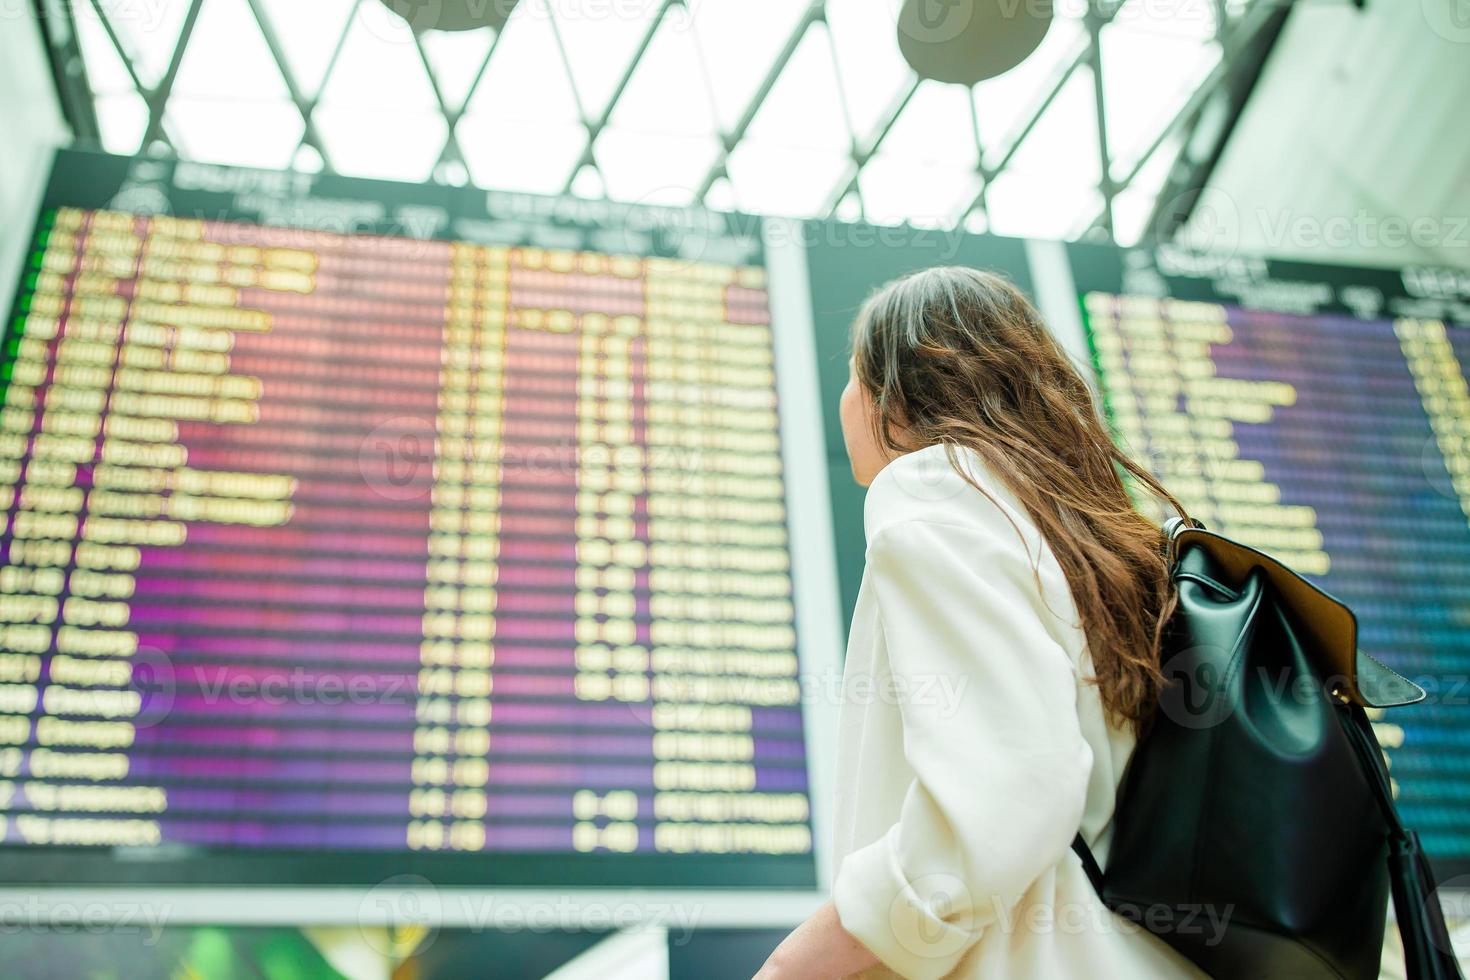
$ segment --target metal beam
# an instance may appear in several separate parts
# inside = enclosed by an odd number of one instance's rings
[[[1042,98],[1027,116],[1026,121],[1007,145],[1007,149],[995,166],[987,168],[982,155],[977,169],[982,179],[982,186],[970,204],[961,210],[955,224],[956,228],[978,207],[985,202],[989,184],[1009,166],[1010,162],[1046,112],[1055,101],[1072,75],[1082,64],[1088,55],[1089,45],[1084,42],[1063,64]]]
[[[297,105],[304,123],[302,147],[306,145],[305,133],[309,130],[316,132],[314,124],[314,114],[321,101],[323,93],[337,65],[363,0],[354,0],[323,72],[321,80],[314,94]],[[334,172],[328,161],[328,157],[323,156],[323,170],[329,173]]]
[[[423,43],[421,36],[416,31],[413,35],[413,42],[436,102],[446,123],[447,130],[445,143],[435,167],[447,161],[464,162],[463,154],[457,140],[454,126],[450,119],[455,115],[448,105]]]
[[[333,170],[327,148],[311,117],[308,107],[308,100],[303,93],[285,55],[284,48],[272,22],[259,0],[247,0],[258,27],[287,89],[290,98],[302,116],[304,126],[302,144],[312,146],[321,157],[324,170],[329,172]],[[95,6],[100,0],[92,0]]]
[[[730,153],[744,136],[785,68],[793,56],[811,25],[825,19],[825,0],[810,0],[798,23],[747,106],[736,126],[728,134],[722,134],[722,144],[716,159],[695,193],[695,201],[702,201],[721,176],[725,175]]]
[[[588,135],[587,142],[564,183],[563,193],[570,193],[576,177],[584,166],[591,165],[598,169],[595,157],[594,143],[608,125],[613,114],[669,11],[675,6],[684,6],[683,0],[664,0],[652,18],[633,55],[615,86],[606,105],[595,121],[582,116]],[[569,80],[572,75],[569,64],[567,68]],[[560,45],[560,34],[558,30],[557,38]],[[579,97],[578,104],[581,113],[581,102]],[[603,187],[606,196],[605,180]]]
[[[34,10],[62,113],[76,140],[89,144],[100,144],[100,131],[85,62],[79,46],[70,0],[34,0]]]
[[[1134,161],[1126,175],[1113,181],[1117,191],[1129,187],[1169,136],[1180,131],[1191,135],[1201,118],[1206,105],[1224,90],[1231,102],[1230,115],[1207,155],[1197,162],[1180,161],[1157,196],[1143,234],[1150,241],[1168,241],[1188,218],[1198,197],[1220,157],[1245,104],[1294,4],[1259,0],[1223,35],[1221,59],[1181,107]],[[1104,216],[1100,214],[1087,226],[1084,236],[1103,226]],[[1184,209],[1173,209],[1175,202],[1187,199]]]
[[[920,87],[922,81],[915,73],[905,84],[880,117],[874,132],[862,146],[855,145],[852,154],[853,169],[843,185],[833,194],[828,196],[827,216],[832,217],[848,193],[857,192],[861,204],[861,189],[859,178],[862,168],[878,150],[891,132],[900,116],[910,103]]]
[[[180,66],[203,5],[203,0],[192,0],[187,12],[168,67],[159,83],[146,98],[149,112],[149,120],[140,148],[145,152],[150,145],[162,137],[165,112]]]
[[[1088,54],[1092,77],[1096,126],[1096,135],[1100,167],[1098,187],[1103,199],[1102,213],[1099,219],[1103,231],[1111,238],[1113,229],[1113,201],[1116,191],[1111,176],[1111,159],[1108,140],[1106,104],[1103,77],[1101,34],[1104,22],[1098,3],[1089,3],[1084,19],[1089,38]]]

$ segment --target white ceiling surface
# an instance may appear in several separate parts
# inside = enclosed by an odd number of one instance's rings
[[[1186,240],[1206,246],[1254,253],[1390,266],[1428,264],[1470,267],[1470,4],[1465,0],[1367,0],[1366,10],[1356,10],[1344,0],[1298,3],[1206,191]]]
[[[465,162],[437,166],[449,129],[408,28],[374,0],[259,0],[282,45],[283,58],[305,98],[320,101],[313,117],[335,170],[349,175],[472,183],[500,189],[577,194],[673,205],[693,202],[808,6],[806,0],[688,0],[665,16],[619,100],[613,94],[662,4],[657,0],[522,0],[498,41],[491,30],[425,37],[426,56],[456,127]],[[1043,47],[1018,69],[971,90],[926,81],[903,110],[891,134],[856,176],[859,194],[840,197],[854,174],[854,147],[865,147],[914,77],[898,52],[895,19],[900,0],[831,0],[825,22],[813,23],[735,148],[705,200],[711,206],[796,216],[825,215],[834,204],[842,217],[1057,237],[1077,235],[1099,214],[1099,165],[1090,68],[1080,68],[991,188],[989,214],[970,213],[979,189],[976,136],[987,165],[995,165],[1083,37],[1084,0],[1063,0]],[[261,167],[316,169],[322,162],[301,140],[304,127],[246,0],[206,0],[167,110],[165,130],[181,155],[205,161]],[[1219,59],[1213,0],[1131,0],[1103,31],[1104,85],[1115,177],[1126,173]],[[147,110],[89,3],[73,5],[107,150],[138,152]],[[102,5],[146,88],[164,75],[188,5],[185,0]],[[1119,238],[1139,235],[1177,145],[1167,139],[1136,185],[1116,203]],[[594,166],[576,169],[592,133]]]

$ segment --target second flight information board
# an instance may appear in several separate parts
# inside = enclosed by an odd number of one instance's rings
[[[1377,727],[1398,786],[1401,813],[1442,868],[1470,867],[1470,501],[1470,277],[1451,273],[1354,269],[1252,259],[1214,259],[1177,251],[1129,251],[1081,245],[1070,247],[1077,287],[1108,412],[1118,435],[1206,525],[1282,559],[1347,603],[1359,617],[1359,646],[1423,685],[1430,695],[1423,704],[1391,711]]]
[[[126,204],[188,197],[175,173],[124,186],[125,161],[63,154],[47,200],[1,364],[0,511],[6,522],[0,578],[0,829],[13,866],[45,880],[377,881],[389,866],[453,883],[811,885],[813,856],[772,329],[759,251],[744,261],[697,261],[588,248],[439,241],[366,229],[305,231],[246,219],[144,214],[95,204],[99,182]],[[188,178],[206,194],[214,170]]]

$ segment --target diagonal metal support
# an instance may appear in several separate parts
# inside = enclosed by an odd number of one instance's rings
[[[979,171],[982,181],[981,188],[969,205],[962,209],[955,223],[956,228],[977,208],[986,203],[990,183],[1010,165],[1011,161],[1042,118],[1058,97],[1075,71],[1087,60],[1090,45],[1084,41],[1073,54],[1063,60],[1062,66],[1048,86],[1046,92],[1027,116],[1019,131],[1006,143],[1007,149],[995,166],[986,167],[982,153]]]
[[[829,218],[833,217],[847,195],[856,191],[861,204],[861,186],[859,178],[863,167],[880,148],[895,126],[897,121],[919,90],[922,80],[915,74],[910,77],[901,90],[897,93],[880,118],[872,135],[860,147],[854,136],[852,156],[853,167],[845,181],[827,200],[826,213]]]
[[[586,166],[591,165],[601,171],[596,162],[594,145],[608,124],[665,18],[674,6],[684,6],[684,0],[662,0],[660,7],[652,18],[636,50],[614,88],[606,106],[595,121],[582,117],[588,132],[588,140],[579,157],[571,169],[563,187],[563,193],[569,193],[577,175]],[[579,111],[582,104],[578,98]],[[567,72],[570,79],[570,66]],[[560,44],[559,31],[557,37]],[[604,182],[604,196],[606,191]]]
[[[436,169],[448,162],[458,162],[467,165],[457,137],[457,127],[467,112],[487,72],[489,66],[506,32],[503,26],[494,36],[471,81],[459,106],[452,109],[447,106],[439,88],[436,77],[420,44],[420,52],[424,66],[446,122],[446,139],[435,164]]]
[[[317,133],[314,122],[314,113],[320,104],[323,93],[336,68],[348,37],[355,22],[363,0],[355,0],[343,24],[314,95],[297,103],[297,108],[302,117],[304,126],[302,142],[299,147],[309,145],[305,135],[309,132]],[[324,154],[323,159],[324,170],[332,172]],[[324,141],[322,147],[312,147],[320,153],[326,154]],[[276,59],[279,67],[284,64],[280,59]]]
[[[1090,22],[1088,36],[1078,44],[1073,52],[1061,61],[1061,65],[1042,97],[1019,130],[1006,144],[1007,148],[999,161],[993,166],[986,166],[982,147],[978,170],[982,185],[971,203],[960,211],[953,227],[959,227],[975,210],[987,208],[990,185],[1011,164],[1012,160],[1063,90],[1074,73],[1085,64],[1093,65],[1100,154],[1103,174],[1106,179],[1109,166],[1104,134],[1105,119],[1102,101],[1099,35],[1102,27],[1112,22],[1128,0],[1091,0],[1086,17],[1095,22],[1095,29]],[[979,117],[977,113],[976,124],[978,136]]]
[[[458,121],[448,104],[421,37],[416,32],[413,39],[415,47],[437,105],[446,123],[446,141],[435,166],[448,162],[464,162],[462,150],[459,145],[453,123]]]
[[[110,44],[117,55],[138,94],[146,100],[150,89],[142,80],[132,58],[126,50],[110,19],[106,14],[99,0],[91,0],[91,5],[94,13],[108,38]],[[166,143],[168,139],[166,132],[162,138]]]
[[[722,134],[722,144],[716,160],[697,189],[694,197],[695,201],[703,201],[720,177],[725,176],[730,153],[743,138],[785,68],[792,58],[811,25],[825,19],[825,0],[810,0],[805,11],[734,128],[728,134]]]
[[[1127,173],[1119,179],[1106,174],[1117,193],[1132,185],[1152,157],[1170,136],[1178,132],[1193,133],[1210,101],[1227,90],[1238,89],[1232,93],[1233,115],[1237,117],[1265,59],[1274,45],[1292,5],[1258,0],[1221,35],[1223,56],[1176,113],[1131,164]],[[1157,234],[1163,216],[1160,209],[1187,195],[1198,195],[1209,168],[1218,157],[1230,132],[1228,125],[1223,130],[1203,168],[1189,168],[1194,172],[1169,181],[1161,192],[1146,227]],[[1106,215],[1099,213],[1084,230],[1082,238],[1092,234],[1098,229],[1111,230],[1104,224]],[[1187,217],[1186,213],[1170,219],[1176,227]]]
[[[1084,19],[1085,26],[1089,36],[1088,57],[1091,70],[1096,124],[1096,136],[1099,158],[1099,179],[1098,188],[1102,198],[1102,211],[1098,221],[1100,229],[1111,238],[1113,231],[1113,203],[1116,190],[1110,173],[1112,163],[1109,147],[1106,102],[1104,87],[1101,33],[1105,23],[1099,3],[1089,3]]]
[[[302,117],[304,126],[302,144],[312,146],[320,156],[325,172],[333,172],[330,156],[326,146],[311,117],[306,98],[285,55],[284,48],[269,16],[259,0],[246,0],[273,60],[285,84],[290,98]],[[92,0],[95,6],[100,0]]]
[[[100,131],[87,72],[87,67],[79,45],[74,15],[70,4],[61,0],[34,0],[33,6],[37,27],[42,41],[63,116],[78,142],[100,143]]]
[[[203,0],[191,0],[167,70],[157,86],[146,97],[149,114],[149,121],[141,145],[143,151],[162,137],[164,117],[177,75],[203,5]]]

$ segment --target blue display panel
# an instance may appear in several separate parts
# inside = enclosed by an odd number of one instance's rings
[[[1355,609],[1360,621],[1359,646],[1427,688],[1426,702],[1384,715],[1377,725],[1397,785],[1402,813],[1442,868],[1470,866],[1470,552],[1470,397],[1466,382],[1470,342],[1470,276],[1434,270],[1365,270],[1253,259],[1214,259],[1171,250],[1152,252],[1073,245],[1070,250],[1077,290],[1109,416],[1120,439],[1208,526],[1286,561]]]

